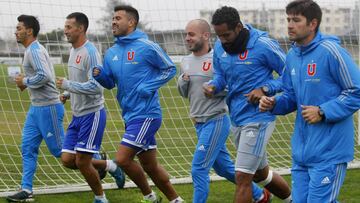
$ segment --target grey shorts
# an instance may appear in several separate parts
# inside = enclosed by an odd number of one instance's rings
[[[235,146],[237,151],[235,167],[235,171],[239,171],[250,174],[254,174],[257,170],[265,168],[268,164],[266,152],[266,146],[275,127],[275,121],[270,122],[252,123],[237,127],[232,127],[233,137]]]

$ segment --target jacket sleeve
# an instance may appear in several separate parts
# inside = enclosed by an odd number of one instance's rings
[[[44,54],[38,49],[31,49],[29,54],[31,55],[30,60],[31,65],[34,69],[35,73],[33,76],[28,77],[24,77],[23,80],[24,85],[25,85],[30,88],[39,88],[46,84],[49,81],[53,79],[50,72],[51,68],[49,66],[48,68],[48,63],[45,54]]]
[[[275,105],[273,109],[272,108],[272,113],[276,115],[285,115],[294,111],[297,109],[296,95],[295,94],[292,83],[291,78],[290,70],[287,68],[285,68],[284,73],[282,76],[283,91],[282,94],[275,97]]]
[[[88,80],[85,82],[79,82],[67,80],[64,80],[62,87],[64,89],[72,93],[81,94],[93,95],[94,94],[99,94],[103,92],[103,89],[99,83],[92,77],[93,67],[97,67],[101,66],[101,61],[99,53],[95,52],[90,52],[86,60],[87,60],[84,64],[88,67],[86,68],[88,71],[87,76]]]
[[[357,111],[360,107],[360,73],[358,68],[348,52],[337,44],[332,44],[331,49],[332,54],[328,54],[328,64],[327,64],[330,68],[330,74],[334,79],[336,83],[340,86],[341,90],[340,95],[336,98],[328,101],[320,105],[325,115],[326,122],[336,122],[344,119],[350,116]]]
[[[279,44],[273,40],[267,39],[265,45],[265,50],[264,48],[266,62],[271,70],[276,72],[279,76],[277,79],[270,80],[263,84],[269,88],[269,95],[274,95],[279,92],[283,91],[282,84],[282,79],[281,77],[283,73],[285,65],[285,55],[284,51],[280,48]]]
[[[102,86],[110,90],[111,89],[115,87],[115,82],[113,74],[111,68],[111,64],[110,66],[109,62],[111,59],[108,53],[106,54],[105,54],[103,67],[100,66],[96,67],[91,67],[92,72],[94,68],[98,68],[100,71],[99,75],[95,76],[94,79]]]
[[[210,81],[209,82],[210,85],[214,85],[215,87],[215,94],[216,94],[224,90],[226,86],[225,75],[225,74],[223,71],[219,62],[218,55],[216,50],[214,50],[213,59],[214,75],[212,80]]]
[[[150,65],[150,66],[158,70],[158,72],[156,76],[151,78],[150,79],[145,81],[138,86],[137,91],[142,97],[148,97],[155,93],[158,89],[174,77],[176,73],[176,68],[174,64],[169,57],[157,44],[153,43],[149,46],[148,52],[147,50],[145,57],[147,58],[145,59]]]
[[[183,80],[183,74],[184,76],[183,67],[183,63],[181,63],[179,76],[178,78],[177,85],[178,91],[181,96],[185,98],[188,98],[188,89],[190,81],[187,81]]]

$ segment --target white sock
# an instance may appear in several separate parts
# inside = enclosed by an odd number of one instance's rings
[[[285,199],[283,199],[283,202],[286,203],[291,203],[292,202],[292,198],[291,195]]]
[[[113,160],[106,160],[106,166],[105,170],[107,171],[114,172],[117,168],[117,166]]]
[[[95,199],[98,200],[106,200],[106,197],[104,192],[103,195],[98,195],[100,196],[95,195]]]
[[[157,197],[155,192],[153,190],[150,194],[146,195],[145,195],[143,199],[146,200],[154,201],[157,200]]]
[[[181,203],[185,201],[179,196],[175,199],[170,201],[169,203]]]

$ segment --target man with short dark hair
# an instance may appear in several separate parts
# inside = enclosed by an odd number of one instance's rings
[[[53,66],[51,63],[49,55],[45,48],[37,41],[37,36],[39,32],[40,28],[38,20],[33,16],[25,15],[21,15],[17,18],[18,22],[15,34],[17,42],[22,44],[26,49],[24,54],[23,67],[25,75],[20,74],[15,77],[15,81],[18,88],[22,91],[27,88],[29,90],[31,103],[25,121],[22,134],[22,147],[23,174],[21,184],[21,189],[18,193],[8,196],[6,200],[16,202],[33,201],[32,187],[33,185],[33,178],[36,171],[38,153],[41,142],[44,140],[50,152],[56,157],[60,157],[63,138],[64,136],[63,124],[64,108],[59,99],[59,93],[55,85],[55,75]]]
[[[95,195],[94,203],[107,203],[108,201],[105,196],[101,183],[100,178],[95,168],[107,169],[115,179],[119,188],[123,187],[125,179],[124,174],[120,168],[111,160],[93,160],[93,156],[99,153],[106,123],[106,114],[104,106],[103,88],[99,83],[95,81],[92,75],[92,68],[101,65],[101,57],[94,44],[87,40],[86,33],[89,23],[87,16],[82,13],[76,12],[68,15],[65,22],[64,33],[67,38],[68,42],[72,44],[68,64],[68,75],[69,79],[62,78],[58,78],[56,82],[58,87],[66,91],[59,97],[64,104],[70,97],[73,117],[66,133],[62,150],[61,160],[64,166],[71,169],[79,169],[82,174],[91,188]]]
[[[212,96],[228,87],[227,102],[233,127],[233,132],[237,151],[235,167],[236,173],[236,189],[234,202],[240,203],[247,203],[251,202],[252,181],[258,182],[275,195],[286,202],[291,202],[291,194],[290,189],[285,180],[280,176],[269,169],[266,152],[266,146],[275,127],[275,116],[269,113],[259,112],[258,106],[258,102],[262,95],[272,95],[281,90],[281,81],[273,79],[273,70],[281,76],[284,66],[285,55],[276,41],[269,38],[268,34],[256,29],[249,25],[243,25],[238,12],[235,8],[225,6],[216,10],[212,18],[212,24],[216,34],[219,38],[215,44],[213,61],[214,65],[214,76],[212,81],[204,87],[205,95]]]
[[[98,67],[93,70],[94,78],[103,86],[109,90],[117,86],[117,99],[122,110],[122,115],[125,122],[125,132],[116,155],[116,161],[130,178],[140,189],[144,197],[144,202],[160,202],[160,200],[151,189],[145,175],[144,171],[148,174],[155,184],[164,194],[171,203],[179,202],[183,202],[182,198],[177,194],[169,179],[169,175],[157,160],[156,142],[155,135],[161,125],[162,119],[162,115],[159,100],[158,89],[172,79],[176,73],[176,67],[163,50],[156,44],[148,39],[147,35],[136,28],[139,21],[139,15],[137,10],[130,6],[123,5],[115,7],[112,22],[112,31],[115,38],[115,44],[105,52],[104,63],[104,67]],[[139,158],[140,164],[134,160],[135,155]]]
[[[297,110],[294,131],[291,139],[292,157],[292,185],[294,202],[337,202],[337,198],[345,177],[347,164],[354,159],[354,132],[353,115],[360,107],[360,73],[356,64],[347,51],[340,46],[340,40],[334,36],[324,35],[319,31],[322,15],[321,9],[317,3],[311,0],[297,0],[289,3],[286,8],[289,39],[294,42],[286,58],[286,66],[283,77],[284,89],[283,94],[275,97],[262,97],[259,106],[261,111],[270,111],[276,115],[284,115]]]

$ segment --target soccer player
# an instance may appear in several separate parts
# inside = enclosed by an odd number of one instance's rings
[[[159,100],[158,89],[171,79],[176,75],[176,68],[170,59],[158,45],[148,40],[147,35],[136,28],[139,21],[139,15],[137,10],[130,6],[123,5],[115,7],[112,22],[112,31],[115,38],[115,43],[106,53],[104,59],[104,67],[95,68],[93,72],[95,79],[103,86],[109,90],[117,86],[117,99],[122,110],[122,115],[125,122],[125,133],[119,147],[116,158],[117,162],[125,172],[134,182],[140,189],[144,197],[144,201],[151,202],[159,202],[159,200],[154,192],[150,188],[144,172],[145,171],[153,181],[158,188],[162,191],[171,203],[184,201],[177,194],[169,180],[168,174],[156,159],[156,142],[155,135],[160,127],[162,119],[162,115]],[[140,160],[140,166],[134,159],[135,155]]]
[[[32,190],[33,182],[33,178],[36,171],[38,154],[40,143],[44,140],[50,152],[56,157],[60,157],[63,138],[64,136],[63,123],[64,109],[59,99],[59,93],[56,88],[55,83],[55,76],[54,69],[47,51],[37,40],[37,36],[39,32],[40,28],[38,20],[34,16],[26,15],[21,15],[17,17],[18,22],[15,34],[17,42],[22,44],[26,48],[23,61],[23,68],[26,75],[20,74],[15,77],[15,81],[18,88],[22,91],[27,88],[29,90],[31,103],[25,121],[22,134],[22,152],[23,172],[20,191],[7,197],[8,201],[18,202],[27,201],[34,201]]]
[[[92,68],[101,65],[101,57],[95,46],[87,40],[86,33],[89,22],[87,16],[82,13],[76,12],[68,15],[65,22],[64,33],[68,40],[72,45],[68,65],[69,80],[61,78],[56,81],[58,87],[65,90],[60,99],[64,104],[70,97],[73,117],[66,134],[64,141],[61,158],[64,166],[73,169],[79,169],[82,174],[91,188],[95,195],[95,202],[103,203],[108,202],[103,191],[99,176],[95,168],[106,168],[115,178],[119,187],[123,186],[125,178],[121,169],[111,160],[104,160],[92,161],[93,155],[99,153],[100,148],[106,123],[106,114],[104,106],[103,89],[100,84],[96,82],[92,76]]]
[[[206,98],[202,89],[202,85],[210,80],[213,76],[213,64],[212,60],[213,54],[209,41],[211,35],[210,30],[210,26],[205,20],[197,19],[189,22],[185,28],[186,35],[185,39],[188,50],[193,53],[183,58],[177,85],[180,95],[190,100],[190,116],[194,123],[196,130],[198,139],[192,163],[192,177],[194,188],[193,199],[192,203],[205,203],[207,199],[209,190],[209,172],[212,166],[217,174],[235,183],[235,171],[234,164],[230,157],[225,144],[229,134],[230,122],[227,113],[227,107],[225,101],[226,91],[218,92],[213,98]],[[253,198],[257,202],[266,202],[270,201],[270,193],[266,190],[263,191],[253,183]]]
[[[283,115],[297,110],[294,132],[291,139],[292,155],[292,188],[294,202],[337,202],[337,196],[345,178],[347,163],[354,159],[354,136],[353,115],[360,107],[360,73],[357,66],[347,51],[340,46],[340,40],[334,36],[324,35],[319,31],[322,15],[322,11],[318,4],[310,0],[297,0],[289,3],[286,8],[289,39],[294,42],[286,58],[286,68],[283,76],[284,86],[284,91],[282,95],[274,97],[262,97],[260,101],[260,110],[265,111],[271,110],[273,114]]]
[[[213,60],[214,66],[214,76],[213,81],[203,87],[206,95],[212,96],[228,87],[227,102],[231,118],[237,151],[235,167],[236,173],[236,180],[235,203],[251,202],[252,180],[263,185],[272,193],[286,202],[291,202],[291,193],[289,187],[283,178],[269,169],[266,152],[266,146],[275,127],[275,116],[269,113],[260,112],[258,108],[258,102],[261,96],[266,95],[271,95],[281,90],[281,81],[273,79],[273,70],[281,76],[284,66],[284,60],[285,56],[278,43],[268,37],[267,33],[256,29],[249,25],[243,25],[240,19],[238,11],[234,8],[225,6],[216,10],[212,18],[212,22],[215,32],[219,39],[215,44]]]

